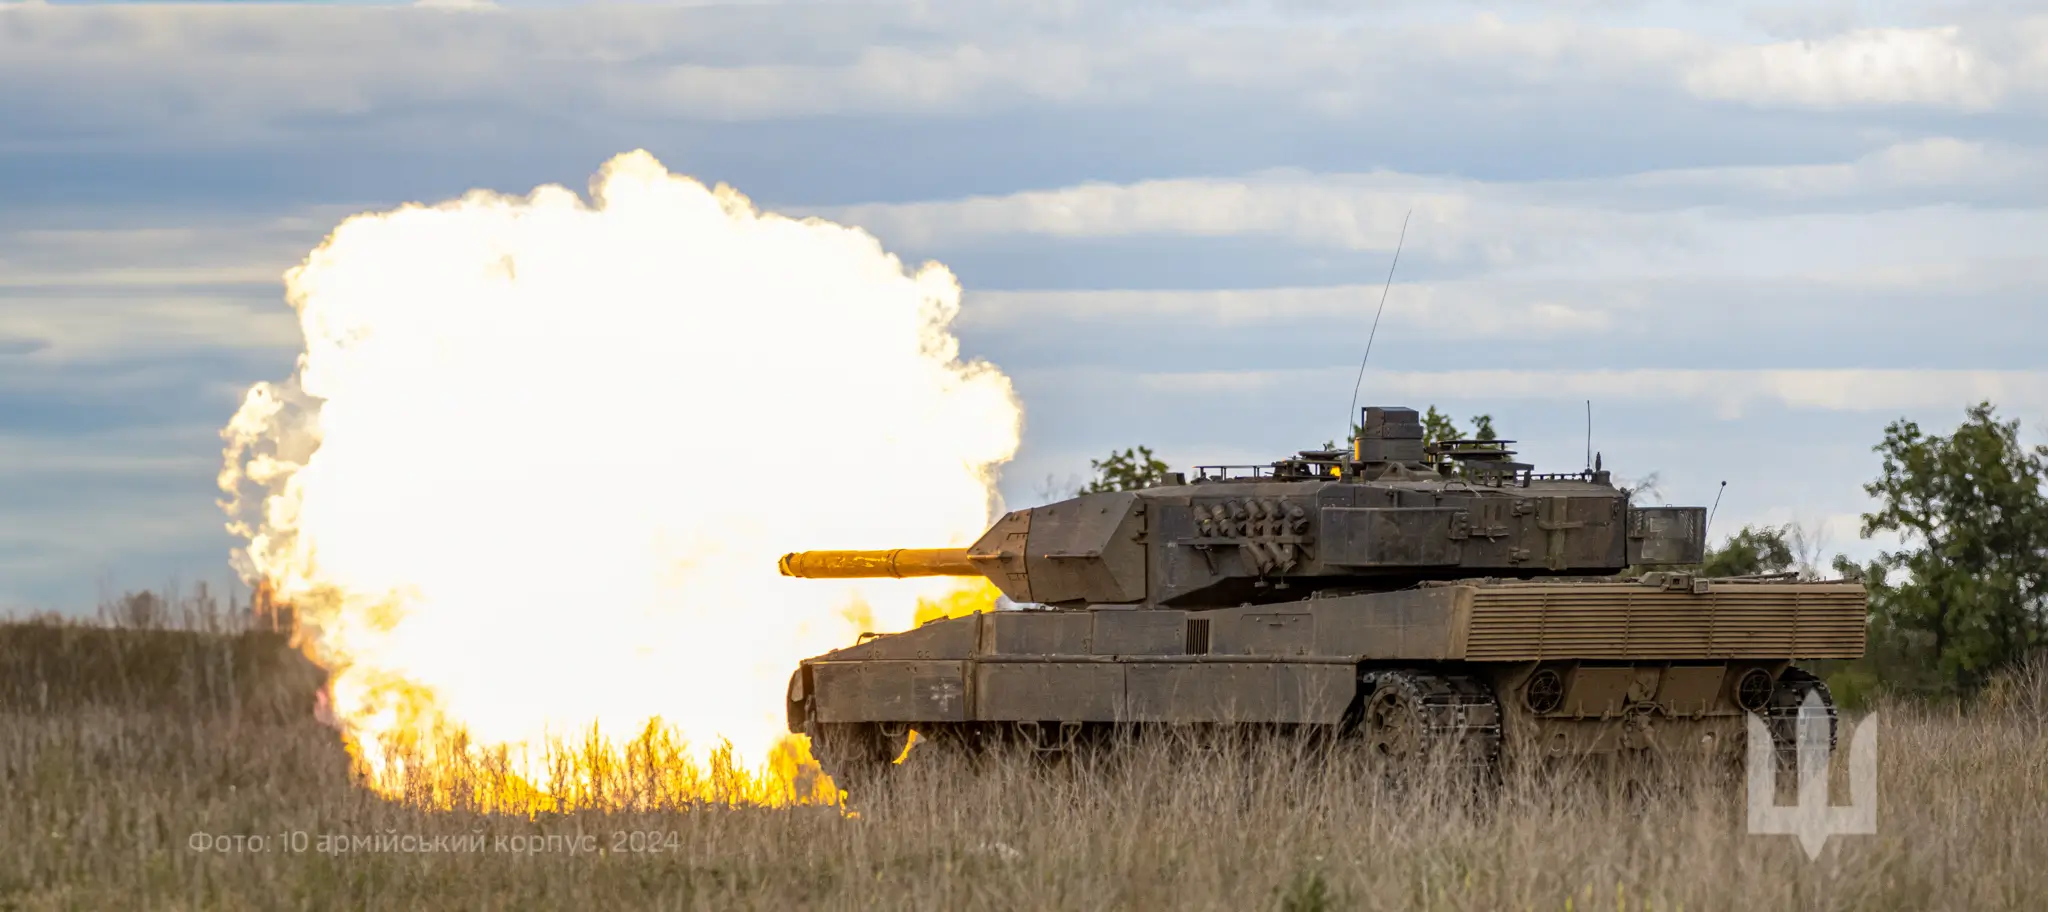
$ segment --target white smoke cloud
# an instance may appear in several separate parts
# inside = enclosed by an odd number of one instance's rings
[[[247,542],[239,567],[299,603],[316,631],[315,653],[343,672],[334,687],[337,712],[366,737],[407,727],[373,683],[392,679],[431,689],[440,712],[485,744],[514,744],[598,727],[628,737],[658,716],[702,749],[729,738],[745,760],[758,763],[782,732],[782,689],[797,659],[848,643],[859,628],[844,613],[855,596],[867,601],[879,630],[908,625],[915,596],[950,591],[950,581],[879,581],[846,585],[779,578],[775,557],[797,548],[965,545],[990,519],[995,471],[1017,448],[1021,414],[1006,376],[987,364],[961,362],[949,326],[960,305],[955,277],[936,263],[909,272],[869,234],[837,224],[758,213],[740,193],[672,175],[644,151],[614,158],[593,182],[591,203],[558,186],[518,198],[477,191],[458,201],[349,218],[286,279],[307,347],[292,381],[255,387],[227,430],[226,506]]]

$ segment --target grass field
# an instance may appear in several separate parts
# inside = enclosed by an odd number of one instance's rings
[[[1881,706],[1879,835],[1838,837],[1811,863],[1790,836],[1747,836],[1738,789],[1698,785],[1633,795],[1598,785],[1512,780],[1491,806],[1424,789],[1391,794],[1355,756],[1301,757],[1288,745],[1190,752],[1165,743],[1138,746],[1095,768],[1003,758],[977,769],[914,752],[891,786],[847,813],[832,807],[730,807],[650,792],[648,783],[675,782],[673,773],[599,756],[602,808],[530,816],[479,812],[476,790],[437,811],[383,798],[358,785],[332,731],[311,719],[310,698],[319,678],[268,632],[93,630],[64,624],[0,625],[0,908],[596,908],[1563,909],[2048,909],[2048,692],[2040,678],[2011,681],[1970,716],[1904,705]]]

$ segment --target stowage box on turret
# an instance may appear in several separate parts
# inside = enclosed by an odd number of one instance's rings
[[[1865,592],[1861,584],[1768,578],[1708,579],[1678,570],[1703,560],[1705,509],[1635,506],[1598,465],[1570,474],[1538,474],[1498,440],[1426,443],[1415,410],[1367,407],[1351,450],[1310,451],[1260,467],[1210,466],[1143,490],[1088,494],[1006,515],[967,549],[799,552],[781,558],[781,573],[802,578],[984,576],[1011,599],[1043,610],[992,611],[880,636],[804,661],[788,685],[788,727],[809,737],[824,770],[849,787],[880,771],[905,748],[910,731],[937,742],[1026,741],[1048,750],[1155,723],[1260,726],[1356,737],[1395,762],[1446,752],[1477,768],[1542,757],[1700,751],[1734,757],[1743,749],[1746,712],[1764,716],[1782,750],[1809,692],[1834,716],[1824,685],[1793,661],[1860,657],[1865,647]]]

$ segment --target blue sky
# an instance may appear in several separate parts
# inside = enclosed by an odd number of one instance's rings
[[[1796,519],[1823,529],[1830,549],[1869,554],[1854,532],[1883,425],[1901,416],[1950,427],[1970,400],[1992,398],[2039,443],[2048,424],[2048,264],[2038,252],[2048,223],[2048,19],[2017,3],[1718,3],[1569,0],[1512,4],[1143,2],[518,5],[465,9],[330,5],[0,5],[0,608],[81,610],[105,590],[226,577],[229,541],[214,503],[220,427],[249,383],[286,377],[299,346],[280,278],[346,214],[485,188],[580,187],[611,154],[645,147],[678,172],[735,185],[766,207],[859,223],[907,258],[945,261],[968,289],[959,326],[964,350],[1013,375],[1026,408],[1025,445],[1003,481],[1008,500],[1027,504],[1111,447],[1147,443],[1173,464],[1267,460],[1337,434],[1403,213],[1414,215],[1361,400],[1491,414],[1539,465],[1579,467],[1586,398],[1594,401],[1596,446],[1624,477],[1656,472],[1668,500],[1704,504],[1729,481],[1715,530]]]

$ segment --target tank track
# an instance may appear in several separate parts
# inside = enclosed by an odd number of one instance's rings
[[[813,717],[806,719],[805,729],[813,759],[817,762],[821,771],[850,796],[865,792],[888,771],[892,757],[888,752],[888,743],[877,726],[869,723],[820,723]]]
[[[1786,669],[1779,677],[1763,715],[1771,736],[1780,763],[1793,764],[1797,757],[1797,726],[1807,694],[1817,693],[1824,710],[1828,733],[1828,744],[1831,751],[1836,747],[1839,728],[1838,712],[1829,690],[1820,678],[1802,669],[1792,667]]]
[[[1417,670],[1368,670],[1360,675],[1361,691],[1367,699],[1388,688],[1404,696],[1420,713],[1425,751],[1442,751],[1476,773],[1489,778],[1497,774],[1502,742],[1502,713],[1491,689],[1474,676],[1449,675]]]

